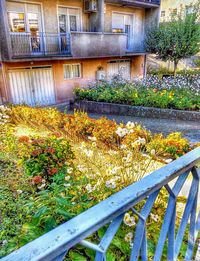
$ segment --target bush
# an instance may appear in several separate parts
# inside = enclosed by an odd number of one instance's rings
[[[144,82],[139,81],[131,83],[122,83],[114,84],[110,83],[105,83],[94,85],[87,89],[83,89],[79,88],[75,89],[76,99],[79,100],[88,100],[93,101],[126,104],[137,106],[144,106],[149,107],[164,108],[184,110],[200,110],[200,93],[199,76],[191,76],[186,79],[180,76],[173,80],[169,77],[162,80],[156,77],[150,77]]]
[[[2,118],[7,120],[0,125],[0,173],[1,184],[0,191],[1,226],[0,231],[0,257],[5,255],[29,242],[101,201],[130,184],[139,180],[146,175],[162,166],[166,163],[190,150],[189,142],[177,133],[172,134],[165,138],[161,135],[153,135],[137,123],[130,122],[118,125],[116,122],[103,118],[96,120],[89,118],[87,114],[77,112],[73,115],[63,115],[55,109],[51,121],[44,118],[51,113],[53,109],[43,109],[18,106],[20,107],[3,108]],[[108,255],[117,260],[122,257],[127,258],[131,249],[130,232],[133,233],[137,219],[130,210],[129,211],[113,242]],[[164,212],[163,209],[166,205],[166,191],[161,191],[161,196],[156,202],[148,219],[148,226],[150,233],[147,238],[153,247],[157,239]],[[78,257],[86,260],[85,256],[92,259],[94,254],[80,247],[69,250],[68,260],[73,260]],[[105,226],[92,236],[94,240],[102,238],[105,230]],[[48,132],[42,133],[43,121],[48,125]],[[39,113],[41,118],[36,121],[32,120],[30,129],[29,117],[37,118]],[[23,130],[27,135],[19,135],[19,126],[23,125]],[[143,203],[139,203],[135,208],[139,211]],[[22,118],[20,108],[21,107],[23,112]]]
[[[33,139],[29,139],[29,137],[20,137],[18,142],[22,142],[25,147],[26,155],[23,155],[23,165],[25,169],[25,173],[33,177],[32,181],[36,185],[52,181],[52,178],[56,175],[65,176],[67,172],[67,167],[72,167],[73,153],[70,146],[68,141],[63,138],[58,138],[52,135],[52,137]]]

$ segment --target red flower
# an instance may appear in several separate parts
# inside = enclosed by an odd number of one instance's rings
[[[56,168],[52,168],[48,170],[48,174],[51,176],[52,176],[58,172],[58,169]]]
[[[60,138],[62,136],[61,133],[57,132],[54,132],[53,135],[58,138]]]
[[[34,178],[33,176],[32,183],[36,185],[37,185],[41,183],[42,183],[42,177],[40,176],[35,176]]]
[[[48,153],[52,154],[55,153],[55,149],[50,147],[46,149],[45,152]]]
[[[19,137],[18,141],[24,143],[28,143],[30,140],[28,136],[22,136],[20,137]]]
[[[37,145],[44,144],[44,140],[42,139],[33,139],[32,142],[33,145]]]
[[[34,157],[38,156],[39,155],[43,152],[41,149],[36,149],[32,151],[31,155]]]

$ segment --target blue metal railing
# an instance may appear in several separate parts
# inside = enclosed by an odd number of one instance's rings
[[[138,222],[135,231],[133,245],[130,260],[134,261],[139,259],[148,261],[148,254],[147,231],[146,222],[155,201],[161,189],[165,187],[169,194],[168,202],[153,260],[157,261],[161,260],[162,255],[165,242],[168,240],[168,260],[177,260],[183,240],[186,228],[189,227],[187,247],[185,260],[191,260],[194,255],[194,250],[198,232],[200,229],[200,213],[197,209],[198,203],[198,193],[200,174],[200,147],[173,162],[156,171],[137,182],[127,187],[91,208],[67,222],[61,225],[28,244],[10,254],[2,259],[2,261],[54,260],[58,261],[63,260],[69,249],[79,243],[86,247],[96,251],[95,261],[105,261],[107,250],[120,226],[125,214],[128,210],[132,210],[138,217]],[[175,232],[176,210],[177,197],[185,184],[188,184],[188,175],[192,173],[192,181],[182,217],[176,234]],[[95,232],[108,223],[109,227],[98,245],[84,239]],[[139,213],[135,210],[134,206],[146,198],[146,202]],[[170,183],[172,180],[174,185]]]

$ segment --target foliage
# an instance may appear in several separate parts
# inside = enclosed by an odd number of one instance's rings
[[[64,176],[67,171],[67,168],[71,166],[73,157],[73,153],[70,146],[68,141],[62,138],[58,138],[54,136],[52,137],[33,139],[29,139],[29,137],[24,136],[19,138],[19,142],[25,146],[25,150],[29,151],[28,155],[23,155],[23,165],[25,169],[25,173],[34,177],[32,182],[40,184],[44,179],[44,182],[52,180],[53,175],[59,175],[63,174]]]
[[[176,75],[177,66],[180,59],[189,57],[198,53],[199,51],[200,28],[199,23],[199,10],[200,10],[198,5],[193,5],[194,12],[189,15],[185,15],[181,12],[177,17],[171,17],[171,19],[160,24],[159,27],[153,27],[147,34],[146,43],[147,51],[151,53],[156,54],[158,58],[164,61],[170,61],[174,62],[174,75]]]
[[[176,79],[173,83],[170,78],[167,78],[163,81],[156,77],[151,77],[145,81],[145,86],[143,82],[123,83],[114,84],[106,82],[101,84],[94,85],[87,89],[79,88],[75,89],[76,99],[79,100],[86,100],[102,102],[117,103],[124,104],[128,104],[136,106],[141,106],[163,108],[175,109],[184,110],[200,110],[200,93],[199,84],[198,82],[196,90],[186,87],[191,84],[190,81],[195,82],[195,77],[189,77],[187,81],[183,83],[183,79],[181,77]],[[182,89],[180,86],[182,85]]]
[[[65,115],[55,110],[50,122],[46,119],[46,115],[50,115],[53,109],[35,109],[24,106],[8,107],[1,108],[3,122],[0,126],[0,152],[0,176],[1,182],[0,191],[1,226],[0,231],[0,257],[7,254],[82,212],[133,182],[138,180],[149,173],[157,169],[165,163],[185,153],[189,147],[188,141],[182,138],[180,134],[172,134],[167,137],[154,136],[137,123],[117,124],[104,118],[97,120],[90,119],[86,114],[77,112],[73,115]],[[111,260],[119,260],[119,258],[127,258],[131,250],[132,238],[137,218],[130,210],[125,216],[124,221],[112,243],[107,256]],[[153,253],[162,220],[163,210],[166,206],[166,192],[163,191],[156,202],[148,221],[149,235],[148,239]],[[95,253],[80,246],[70,250],[66,260],[93,260]],[[104,235],[105,226],[89,238],[97,242]],[[30,116],[36,119],[40,114],[40,119],[29,122]],[[143,201],[135,207],[140,210],[144,202]],[[46,130],[41,134],[38,130]],[[23,131],[27,135],[22,135]]]

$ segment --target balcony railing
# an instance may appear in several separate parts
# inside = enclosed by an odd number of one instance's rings
[[[101,57],[119,56],[123,56],[129,53],[144,53],[145,51],[142,44],[142,39],[140,40],[134,41],[134,39],[128,41],[128,36],[124,33],[109,33],[87,32],[72,32],[70,33],[63,34],[47,33],[39,33],[35,35],[28,33],[11,33],[12,58],[30,58],[36,57],[68,56],[72,56],[76,58]]]
[[[109,3],[119,3],[129,6],[129,5],[132,6],[150,7],[153,6],[151,7],[156,7],[160,5],[161,1],[159,0],[105,0]]]
[[[18,57],[32,57],[65,55],[71,55],[70,34],[68,33],[63,34],[45,33],[38,33],[34,35],[30,33],[11,33],[10,35],[11,39],[12,53],[13,58]]]
[[[169,195],[167,208],[162,210],[165,213],[160,231],[160,235],[155,249],[153,261],[157,261],[161,260],[164,246],[167,246],[168,255],[166,259],[174,261],[178,259],[183,239],[187,247],[184,260],[193,260],[195,246],[200,225],[200,213],[197,208],[198,204],[198,192],[200,177],[200,159],[200,149],[199,147],[173,162],[147,176],[141,180],[129,186],[67,222],[54,229],[9,255],[1,260],[4,261],[36,261],[43,260],[47,261],[54,260],[58,261],[63,260],[70,248],[71,248],[79,243],[87,248],[93,249],[96,253],[96,261],[106,261],[106,253],[122,222],[126,212],[131,211],[138,216],[138,222],[134,232],[134,237],[130,260],[135,261],[139,259],[145,261],[150,260],[148,257],[148,242],[147,238],[148,226],[147,219],[158,196],[161,190],[164,186]],[[179,226],[177,228],[177,216],[176,212],[177,208],[177,198],[184,184],[187,186],[188,194],[182,217],[178,222]],[[109,225],[99,244],[95,244],[85,239],[104,225]],[[140,211],[136,210],[136,203],[146,200]],[[184,237],[186,229],[188,229],[188,241]],[[191,172],[193,180],[188,181],[188,177]]]
[[[136,0],[134,1],[145,3],[155,4],[159,5],[160,4],[160,0]]]

